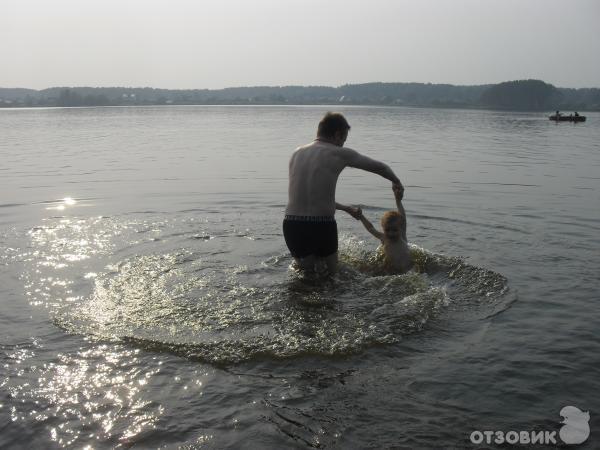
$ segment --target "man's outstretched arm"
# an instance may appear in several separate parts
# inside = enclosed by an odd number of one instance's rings
[[[386,164],[382,162],[363,155],[356,151],[348,148],[344,148],[341,153],[343,155],[344,161],[347,166],[360,169],[377,174],[389,180],[393,183],[394,187],[399,189],[402,195],[404,189],[400,181],[391,168]]]
[[[336,210],[341,210],[347,212],[349,212],[350,206],[344,205],[340,203],[336,202],[335,204]]]

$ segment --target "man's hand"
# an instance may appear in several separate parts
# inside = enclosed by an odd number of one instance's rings
[[[392,188],[396,199],[400,201],[403,199],[404,189],[404,188],[400,182],[398,181],[397,183],[393,183],[393,184]]]
[[[359,207],[349,207],[347,211],[351,216],[357,220],[361,220],[360,219],[362,215],[362,209]]]

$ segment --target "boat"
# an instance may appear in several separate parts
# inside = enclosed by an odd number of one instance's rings
[[[577,115],[563,115],[561,114],[557,115],[556,114],[549,116],[549,119],[557,122],[561,121],[578,122],[583,122],[587,121],[585,116]]]

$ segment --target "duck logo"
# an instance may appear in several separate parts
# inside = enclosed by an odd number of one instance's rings
[[[564,419],[560,422],[563,425],[559,432],[561,440],[566,444],[580,444],[584,442],[588,439],[590,432],[589,423],[590,417],[589,412],[582,412],[579,408],[572,406],[566,406],[561,409],[560,414]]]

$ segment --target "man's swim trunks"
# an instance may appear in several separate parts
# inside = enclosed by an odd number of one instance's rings
[[[286,243],[293,257],[299,258],[303,258],[311,254],[320,257],[326,257],[338,251],[338,241],[337,224],[333,216],[302,216],[286,215],[283,224],[283,232]]]

